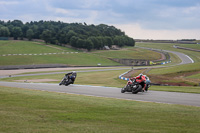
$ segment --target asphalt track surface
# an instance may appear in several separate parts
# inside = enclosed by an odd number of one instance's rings
[[[6,82],[0,82],[0,85],[3,86],[15,87],[29,89],[45,91],[61,93],[75,94],[82,95],[91,96],[102,97],[106,97],[120,99],[132,100],[136,101],[151,102],[159,103],[174,104],[187,105],[192,106],[196,106],[200,107],[200,94],[184,93],[171,92],[157,91],[150,91],[136,94],[128,93],[121,93],[121,88],[110,87],[94,86],[79,85],[59,86],[58,84],[38,83],[26,83]],[[192,59],[186,55],[178,52],[168,51],[166,51],[177,55],[182,61],[181,63],[176,65],[194,63]],[[110,71],[114,69],[105,69],[107,70],[102,70],[105,71]],[[27,75],[17,75],[20,76],[29,76]],[[88,71],[81,71],[84,72],[90,72]],[[51,73],[44,73],[47,74],[53,74]],[[5,76],[0,77],[0,78],[4,78]],[[94,70],[89,70],[92,71]],[[55,74],[57,73],[52,73]]]
[[[21,88],[36,90],[44,91],[61,93],[74,94],[90,96],[101,97],[112,98],[130,100],[146,102],[164,103],[169,104],[178,104],[182,105],[199,106],[200,108],[200,94],[184,93],[168,92],[156,91],[140,92],[137,94],[127,93],[121,93],[121,88],[109,87],[93,86],[83,85],[79,85],[59,86],[58,84],[40,83],[26,83],[4,82],[0,82],[0,85],[12,87],[16,87]]]
[[[189,56],[179,52],[171,51],[167,50],[163,50],[163,51],[167,51],[166,52],[174,54],[178,56],[182,61],[179,65],[186,64],[194,63],[194,62]]]

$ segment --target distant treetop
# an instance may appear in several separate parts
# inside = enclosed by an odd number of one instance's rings
[[[89,50],[94,49],[100,49],[104,47],[105,46],[117,45],[121,47],[122,46],[134,46],[135,42],[133,38],[128,37],[125,33],[118,29],[113,26],[109,26],[105,24],[93,25],[94,24],[89,25],[84,22],[83,24],[81,23],[66,23],[59,21],[58,22],[52,21],[34,21],[28,22],[24,24],[22,21],[18,20],[9,21],[5,22],[0,20],[0,37],[15,37],[13,38],[17,40],[18,39],[28,38],[29,40],[36,39],[43,39],[46,43],[50,43],[58,45],[67,44],[77,48],[84,48]]]

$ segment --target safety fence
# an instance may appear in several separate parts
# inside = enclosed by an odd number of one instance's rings
[[[128,81],[130,78],[127,78],[123,77],[123,76],[133,70],[130,70],[126,72],[120,75],[119,74],[119,79],[126,80]]]

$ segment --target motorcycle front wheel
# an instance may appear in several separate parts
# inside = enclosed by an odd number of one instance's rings
[[[125,93],[125,88],[122,88],[121,91],[121,93]]]

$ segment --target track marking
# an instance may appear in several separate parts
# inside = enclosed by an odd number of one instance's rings
[[[191,62],[194,63],[194,60],[190,57],[188,55],[184,55],[189,59],[190,59]]]

